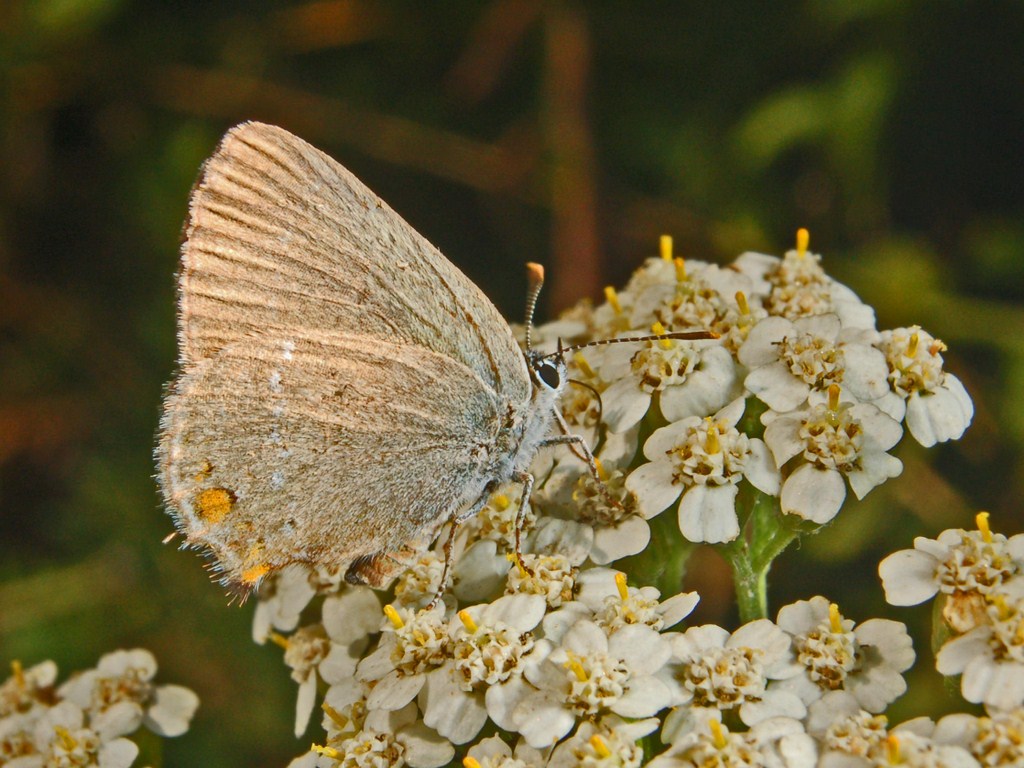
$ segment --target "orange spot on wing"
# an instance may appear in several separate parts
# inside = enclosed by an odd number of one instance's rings
[[[241,577],[242,582],[248,585],[253,585],[269,572],[270,569],[268,565],[263,564],[249,568],[242,572]]]
[[[204,521],[212,525],[221,522],[231,510],[236,500],[236,496],[232,491],[222,488],[212,488],[201,491],[197,496],[194,505],[197,515]]]

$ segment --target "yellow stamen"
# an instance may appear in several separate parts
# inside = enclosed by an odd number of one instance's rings
[[[581,352],[576,352],[573,357],[573,360],[582,373],[589,378],[596,378],[596,374],[584,356]]]
[[[519,573],[520,578],[525,579],[531,575],[522,562],[521,558],[514,552],[506,553],[506,559],[510,562],[514,563]]]
[[[676,279],[678,283],[682,283],[686,281],[688,277],[684,258],[676,257],[674,260]]]
[[[348,726],[350,719],[326,702],[321,702],[321,708],[336,725],[338,726],[339,730],[344,730]]]
[[[990,604],[996,607],[1000,621],[1004,621],[1009,618],[1012,612],[1004,596],[999,594],[987,596],[987,599]]]
[[[809,231],[805,228],[798,228],[796,236],[796,250],[801,258],[805,257],[809,244]]]
[[[668,333],[660,321],[657,321],[651,325],[652,334],[657,335],[663,335]],[[663,349],[671,349],[673,345],[671,339],[662,339],[658,342]]]
[[[719,439],[719,433],[717,425],[713,423],[709,423],[707,433],[707,437],[705,441],[705,449],[707,453],[713,455],[721,452],[721,447]],[[707,421],[711,422],[711,418],[709,416]]]
[[[479,628],[467,610],[463,609],[458,612],[458,616],[467,631],[472,634],[475,634]]]
[[[328,757],[335,760],[339,760],[344,757],[345,754],[329,746],[321,746],[314,743],[310,746],[310,751],[315,752],[318,754]]]
[[[893,765],[901,764],[902,760],[900,750],[899,736],[891,732],[886,738],[886,750],[889,763]]]
[[[62,747],[65,751],[70,752],[74,750],[78,745],[77,741],[66,727],[58,725],[53,727]]]
[[[289,646],[289,642],[288,638],[276,632],[270,632],[267,637],[275,644],[286,650]]]
[[[598,477],[603,481],[607,481],[609,476],[600,459],[595,456],[594,460],[597,471]]]
[[[919,334],[916,332],[911,335],[908,343],[907,352],[907,356],[912,357],[910,358],[916,357],[918,351],[919,341]]]
[[[735,298],[741,315],[746,316],[750,315],[750,310],[747,298],[743,291],[737,291]]]
[[[838,410],[840,402],[840,393],[841,391],[839,385],[835,384],[831,384],[828,389],[828,407],[829,411],[834,412]]]
[[[469,756],[463,758],[462,765],[466,768],[481,768],[480,762],[474,758]]]
[[[1019,646],[1019,645],[1024,644],[1024,622],[1019,622],[1014,633],[1015,644]]]
[[[837,604],[831,603],[829,607],[829,613],[830,627],[832,632],[838,634],[843,633],[842,618]]]
[[[605,742],[599,734],[595,734],[590,737],[589,743],[599,758],[604,759],[611,757],[611,752]]]
[[[15,685],[20,689],[24,689],[26,686],[26,680],[24,676],[23,667],[19,660],[13,660],[11,663],[12,676],[15,682]]]
[[[708,725],[713,737],[712,740],[715,748],[720,750],[725,748],[728,742],[720,722],[716,720],[709,720]]]
[[[508,509],[511,504],[511,501],[507,495],[503,494],[497,494],[492,497],[492,502],[498,511],[504,511]]]
[[[584,668],[580,662],[578,657],[570,652],[568,655],[568,659],[563,666],[571,671],[575,676],[579,682],[587,682],[589,678]]]
[[[673,238],[669,235],[661,235],[659,243],[661,258],[666,261],[672,261],[673,255]]]
[[[947,350],[948,349],[947,345],[943,342],[937,339],[935,339],[929,346],[928,352],[932,356],[936,355]]]
[[[989,521],[990,513],[986,511],[981,511],[976,516],[976,524],[978,529],[982,536],[983,541],[986,543],[992,543],[993,537],[989,525]]]
[[[384,613],[395,629],[402,629],[405,625],[403,620],[393,605],[389,604],[384,606]]]
[[[605,299],[616,314],[622,314],[622,308],[615,288],[611,286],[606,286],[604,290]]]
[[[614,578],[620,598],[623,602],[627,601],[629,596],[628,589],[627,578],[625,574],[621,572],[617,572]]]

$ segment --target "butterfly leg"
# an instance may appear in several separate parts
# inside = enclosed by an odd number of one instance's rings
[[[465,509],[452,515],[448,522],[449,530],[443,547],[444,555],[444,564],[441,578],[435,594],[424,610],[432,610],[441,600],[451,577],[454,543],[458,529],[461,524],[474,517],[486,506],[497,484],[492,482],[487,485],[481,495],[475,502]]]
[[[521,544],[521,536],[526,514],[535,480],[533,475],[526,471],[516,473],[512,479],[523,485],[520,503],[515,520],[514,530],[515,534],[514,545],[514,554],[517,565],[529,574],[530,572],[522,561]]]
[[[562,414],[557,409],[553,409],[557,422],[563,434],[548,438],[541,443],[541,447],[556,445],[568,445],[575,456],[587,463],[590,473],[606,502],[614,508],[622,510],[622,503],[612,496],[600,474],[595,457],[586,441],[583,437],[570,432]]]

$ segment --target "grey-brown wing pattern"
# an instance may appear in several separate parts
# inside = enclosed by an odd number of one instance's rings
[[[531,387],[523,358],[503,318],[477,287],[355,177],[328,156],[279,127],[247,122],[229,131],[205,166],[192,196],[180,281],[180,346],[183,365],[208,358],[218,350],[267,329],[322,328],[421,346],[464,363],[495,390],[517,403],[528,399]]]
[[[361,556],[400,549],[412,540],[432,536],[453,512],[475,500],[487,485],[486,464],[500,421],[499,405],[487,383],[460,362],[418,346],[344,333],[311,330],[304,332],[267,332],[236,341],[209,357],[186,365],[166,403],[159,451],[164,495],[189,543],[210,548],[227,582],[251,586],[263,575],[293,561],[346,564]]]

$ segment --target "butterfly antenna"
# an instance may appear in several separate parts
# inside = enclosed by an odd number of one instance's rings
[[[533,317],[539,294],[544,282],[544,267],[537,263],[526,263],[528,284],[528,288],[525,318],[525,346],[527,351],[531,350],[532,346]]]
[[[566,353],[572,352],[595,346],[601,346],[622,343],[635,343],[668,339],[695,340],[712,340],[720,338],[720,334],[710,331],[687,331],[685,332],[669,332],[665,333],[631,337],[613,338],[596,340],[559,349],[557,352],[544,355],[541,359],[560,356]]]

